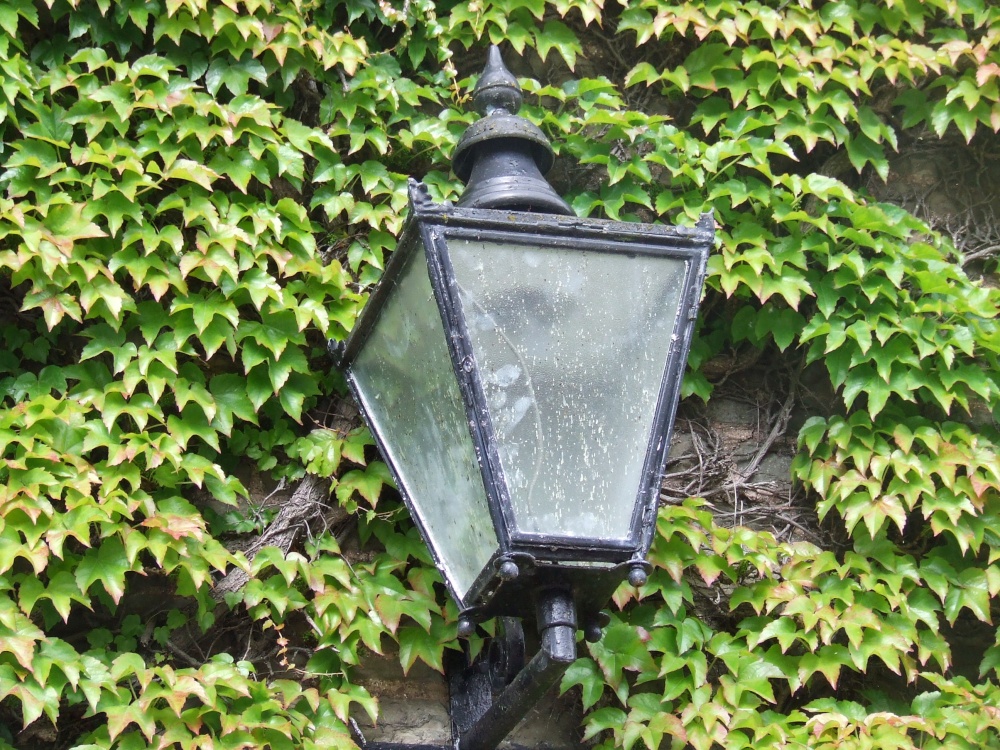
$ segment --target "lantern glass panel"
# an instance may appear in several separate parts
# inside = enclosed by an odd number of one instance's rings
[[[441,316],[429,282],[426,260],[421,246],[408,261],[352,368],[354,385],[389,461],[445,574],[459,598],[463,598],[498,546],[466,413],[447,347]]]
[[[687,260],[660,254],[621,253],[451,238],[447,244],[494,432],[498,453],[518,532],[575,538],[628,539],[668,356],[676,342],[675,327],[684,294]]]

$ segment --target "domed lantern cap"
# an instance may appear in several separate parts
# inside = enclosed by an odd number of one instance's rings
[[[553,150],[544,133],[535,125],[517,114],[523,102],[521,89],[516,79],[504,65],[498,48],[494,44],[490,48],[486,65],[473,92],[473,107],[483,117],[465,131],[456,147],[453,159],[453,172],[468,185],[457,205],[478,208],[518,209],[574,216],[573,211],[544,178],[554,163]]]

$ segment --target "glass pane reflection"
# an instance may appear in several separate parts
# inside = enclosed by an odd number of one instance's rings
[[[686,260],[657,256],[617,254],[453,239],[448,243],[476,360],[479,368],[519,531],[576,537],[627,538],[668,353],[674,342],[674,329],[686,272]]]
[[[498,546],[465,411],[447,349],[441,318],[430,285],[422,247],[410,260],[352,369],[354,381],[374,428],[380,436],[395,470],[418,512],[430,543],[440,558],[444,573],[451,579],[459,596],[463,598]]]

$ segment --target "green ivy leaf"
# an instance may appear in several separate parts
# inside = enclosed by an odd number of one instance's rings
[[[92,584],[99,583],[117,604],[125,593],[125,581],[126,573],[133,569],[129,562],[121,539],[116,536],[102,541],[98,547],[86,551],[76,568],[75,577],[80,591],[87,592]]]

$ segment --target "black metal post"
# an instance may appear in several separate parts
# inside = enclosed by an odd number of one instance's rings
[[[494,750],[538,701],[562,676],[577,657],[575,635],[577,627],[574,601],[570,592],[562,587],[540,591],[538,605],[538,628],[541,639],[541,648],[496,699],[486,712],[458,741],[458,750]]]

